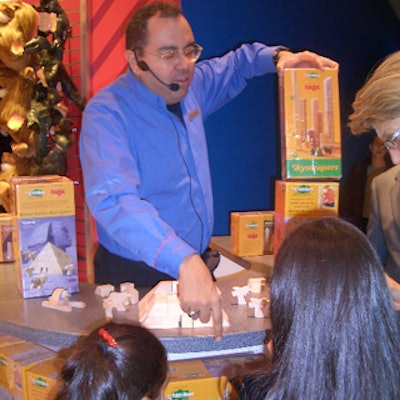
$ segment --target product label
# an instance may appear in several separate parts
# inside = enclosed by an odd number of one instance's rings
[[[280,82],[281,90],[280,94],[281,98],[282,128],[283,175],[287,178],[340,178],[342,173],[341,168],[341,135],[338,85],[338,74],[336,69],[319,70],[309,69],[299,69],[285,69],[283,78]]]

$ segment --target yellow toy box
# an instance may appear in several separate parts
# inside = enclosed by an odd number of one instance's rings
[[[230,400],[234,400],[238,399],[238,393],[243,378],[248,375],[266,367],[270,361],[264,353],[240,353],[207,357],[200,360],[198,359],[182,361],[169,361],[169,377],[170,381],[165,392],[165,398],[169,400],[176,399],[188,399],[215,400],[219,399]]]
[[[339,182],[315,182],[305,181],[299,182],[278,180],[275,185],[275,203],[274,252],[276,253],[281,243],[290,230],[310,218],[326,216],[338,216],[338,210],[339,188]]]
[[[21,339],[11,336],[0,336],[0,349],[6,347],[26,342],[25,340]],[[4,373],[0,373],[0,387],[3,389],[9,389],[9,385],[7,375]],[[7,362],[0,356],[0,371],[2,367]],[[4,398],[0,396],[0,399]]]
[[[227,377],[223,376],[212,376],[204,364],[202,360],[196,359],[195,360],[175,361],[168,362],[169,368],[169,381],[165,390],[164,395],[167,400],[179,399],[202,400],[226,400],[235,398],[233,389]]]
[[[0,250],[0,262],[10,262],[14,260],[12,241],[14,228],[13,227],[12,218],[11,214],[6,213],[2,214],[0,212],[0,233],[1,237]]]
[[[55,352],[35,343],[27,342],[15,344],[0,348],[0,384],[7,390],[11,392],[14,400],[22,400],[27,399],[27,392],[26,371],[36,364],[46,359],[52,358],[56,356]]]
[[[338,71],[334,69],[319,70],[315,69],[290,68],[284,70],[283,77],[279,82],[281,125],[282,173],[282,179],[329,179],[336,180],[340,179],[342,173],[341,166],[341,137],[338,80]]]
[[[239,257],[248,256],[256,256],[273,253],[274,211],[248,211],[244,212],[231,212],[231,230],[230,234],[231,238],[231,253]]]
[[[70,293],[79,292],[75,215],[74,185],[70,178],[52,175],[37,177],[21,177],[13,178],[11,182],[11,202],[15,228],[14,242],[16,266],[20,277],[19,284],[23,298],[28,298],[50,296],[55,288],[62,287]]]
[[[65,359],[61,357],[55,357],[39,363],[26,371],[26,379],[28,400],[46,400],[53,399],[61,386],[62,382],[61,375],[61,371],[65,361]]]

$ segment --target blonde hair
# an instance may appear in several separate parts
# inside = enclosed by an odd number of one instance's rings
[[[37,33],[38,16],[38,12],[29,4],[23,2],[16,1],[8,3],[0,3],[0,11],[2,18],[0,25],[0,59],[6,66],[17,71],[21,70],[31,63],[32,56],[28,54],[24,54],[24,44],[31,39]]]
[[[353,134],[360,134],[371,130],[371,124],[400,117],[400,50],[386,57],[367,80],[363,87],[357,93],[354,101],[352,105],[354,112],[350,115],[348,124]]]

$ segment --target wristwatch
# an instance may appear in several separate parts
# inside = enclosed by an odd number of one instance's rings
[[[273,53],[272,58],[275,65],[276,66],[279,60],[279,56],[281,51],[290,51],[290,49],[284,46],[278,46]]]

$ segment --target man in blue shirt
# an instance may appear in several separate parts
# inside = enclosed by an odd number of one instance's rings
[[[94,260],[96,283],[118,283],[130,280],[137,286],[152,286],[161,280],[178,279],[180,305],[184,311],[203,322],[212,319],[216,341],[222,338],[222,314],[219,294],[211,275],[201,256],[206,250],[213,231],[213,202],[207,150],[203,121],[211,114],[239,94],[246,87],[246,80],[255,76],[282,71],[283,67],[308,66],[321,68],[338,66],[336,62],[309,52],[293,53],[282,47],[268,47],[259,43],[247,44],[221,57],[196,63],[203,49],[196,43],[190,26],[176,5],[156,2],[142,8],[131,18],[126,31],[126,53],[129,69],[110,85],[101,91],[88,103],[83,116],[80,149],[87,204],[96,222],[99,244]]]

